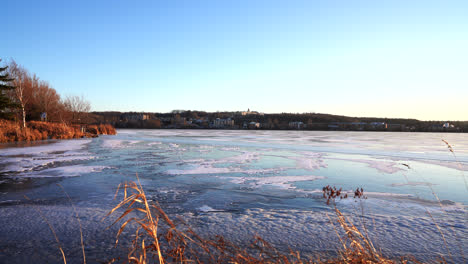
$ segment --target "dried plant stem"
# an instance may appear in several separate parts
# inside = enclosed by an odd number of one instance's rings
[[[66,259],[65,254],[62,247],[57,235],[55,231],[52,226],[48,220],[44,215],[40,209],[33,207],[40,215],[42,219],[46,222],[54,237],[56,241],[60,252],[61,252],[62,258],[65,264],[67,263]],[[30,198],[25,195],[24,196],[27,200],[31,200]]]
[[[57,184],[62,190],[66,195],[72,207],[75,214],[75,216],[79,224],[80,232],[81,245],[83,258],[83,263],[86,264],[86,257],[84,243],[83,233],[82,229],[82,225],[77,211],[70,197],[61,184]]]

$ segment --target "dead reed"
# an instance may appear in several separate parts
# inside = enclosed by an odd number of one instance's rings
[[[302,260],[297,252],[292,252],[288,255],[281,254],[275,248],[259,237],[254,237],[253,241],[249,247],[242,248],[226,241],[223,237],[217,235],[215,239],[204,239],[190,228],[183,220],[175,221],[171,220],[159,205],[148,202],[146,195],[139,183],[129,182],[118,186],[116,194],[122,189],[124,194],[123,200],[108,213],[106,217],[110,215],[120,208],[125,208],[124,212],[114,221],[113,225],[122,220],[126,216],[130,217],[120,225],[116,238],[116,245],[123,231],[130,223],[135,223],[137,227],[131,249],[127,254],[127,263],[235,263],[310,263]],[[142,215],[137,216],[138,212]]]
[[[451,144],[446,140],[442,139],[442,140],[447,146],[449,150],[452,154],[458,167],[460,172],[461,172],[461,176],[464,182],[466,190],[468,191],[468,183],[467,181],[464,173],[462,164],[460,163],[456,154]]]
[[[62,257],[64,264],[67,264],[65,253],[64,253],[62,245],[53,227],[44,214],[40,209],[36,208],[34,208],[39,214],[44,221],[48,226],[54,237],[57,244],[59,250],[62,256]],[[30,200],[30,198],[24,195],[25,199]]]
[[[143,189],[138,179],[138,183],[132,182],[122,183],[116,190],[115,198],[120,191],[124,192],[122,201],[105,216],[107,217],[122,208],[124,212],[111,225],[121,222],[116,238],[116,246],[119,242],[120,235],[129,224],[136,224],[135,237],[132,242],[132,246],[128,253],[126,262],[131,263],[215,263],[298,263],[379,263],[383,264],[404,263],[420,263],[411,258],[403,258],[399,261],[391,260],[382,256],[375,248],[371,241],[365,236],[360,231],[335,205],[335,199],[346,199],[348,195],[335,187],[327,186],[323,188],[323,196],[329,204],[333,204],[336,220],[330,223],[337,222],[346,236],[340,236],[340,231],[335,230],[343,248],[338,252],[339,257],[327,260],[302,258],[298,252],[290,250],[289,254],[282,253],[260,237],[255,236],[252,243],[247,247],[242,248],[226,241],[223,237],[217,236],[213,239],[205,239],[191,229],[183,220],[173,221],[169,217],[158,204],[149,202]],[[365,199],[363,188],[354,191],[354,198],[359,199]]]

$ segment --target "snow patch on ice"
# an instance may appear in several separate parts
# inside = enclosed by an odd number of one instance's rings
[[[244,151],[246,152],[242,152],[242,154],[226,158],[218,161],[217,163],[221,163],[228,162],[236,163],[240,164],[245,163],[251,163],[251,162],[259,159],[260,157],[261,156],[257,153],[249,152]]]
[[[326,178],[322,176],[315,176],[312,175],[308,176],[281,176],[259,177],[225,177],[225,179],[229,179],[232,183],[241,184],[248,184],[253,187],[259,187],[263,185],[270,185],[281,188],[286,189],[295,189],[295,187],[291,184],[295,182],[312,181]]]
[[[69,151],[78,150],[82,149],[85,145],[90,143],[92,141],[88,139],[76,139],[72,140],[66,140],[55,143],[44,145],[28,147],[23,147],[5,148],[0,152],[0,156],[8,156],[29,155],[37,155],[50,153],[55,152],[62,152]]]
[[[43,170],[36,173],[21,174],[16,178],[37,178],[58,177],[74,177],[89,173],[96,172],[100,172],[106,169],[111,168],[106,166],[92,166],[76,165],[71,166],[67,166],[48,169]]]
[[[191,169],[172,169],[165,172],[166,174],[175,175],[179,175],[202,174],[220,174],[235,173],[254,174],[258,174],[273,173],[278,172],[282,170],[282,168],[277,168],[255,169],[244,169],[236,167],[214,167],[210,165],[201,165]]]
[[[136,144],[141,142],[142,141],[132,140],[127,140],[109,139],[105,139],[101,146],[105,148],[111,148],[111,149],[127,147],[127,146]]]
[[[39,167],[47,166],[55,163],[68,162],[81,160],[88,160],[95,159],[95,156],[87,155],[58,155],[57,157],[51,158],[35,157],[31,157],[21,158],[23,157],[6,158],[2,160],[2,164],[8,164],[4,168],[0,170],[0,172],[20,172],[29,171]]]
[[[198,211],[205,212],[211,212],[218,211],[209,206],[205,205],[204,205],[202,206],[198,208],[197,207]]]
[[[458,170],[463,171],[468,171],[468,164],[463,162],[450,162],[446,161],[428,160],[418,160],[418,162],[436,165],[449,168]]]
[[[380,161],[361,159],[355,159],[335,158],[327,158],[329,159],[336,160],[340,160],[354,162],[363,163],[368,165],[368,166],[377,170],[380,172],[388,174],[392,174],[403,170],[401,167],[397,167],[399,164],[395,162],[391,161]]]
[[[221,150],[224,151],[239,151],[240,149],[240,147],[222,147]]]
[[[191,169],[184,170],[178,169],[167,170],[165,173],[167,174],[176,175],[199,174],[215,174],[220,173],[218,174],[225,173],[231,173],[232,171],[228,168],[218,168],[210,166],[198,166],[198,167]]]
[[[322,160],[320,155],[318,155],[314,157],[288,157],[288,158],[296,161],[296,166],[303,169],[310,170],[316,170],[322,168],[327,168],[327,164]]]
[[[433,186],[434,184],[427,182],[408,182],[406,183],[393,183],[389,185],[393,187],[410,186]]]

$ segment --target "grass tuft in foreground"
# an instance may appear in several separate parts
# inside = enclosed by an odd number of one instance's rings
[[[115,196],[122,190],[124,195],[123,200],[114,208],[110,211],[106,217],[114,213],[121,208],[125,210],[112,225],[121,222],[116,239],[116,246],[119,241],[120,235],[129,224],[136,224],[135,237],[127,256],[128,263],[224,263],[286,263],[375,263],[387,264],[400,263],[421,263],[411,258],[403,258],[397,261],[386,258],[377,251],[370,240],[336,207],[334,201],[338,198],[343,199],[347,198],[347,194],[334,187],[327,186],[323,188],[323,195],[329,205],[332,201],[338,225],[346,235],[341,237],[336,227],[331,220],[342,246],[338,253],[338,257],[326,260],[316,259],[303,259],[298,252],[291,250],[289,254],[281,253],[262,238],[255,236],[250,246],[242,248],[226,241],[223,237],[217,235],[215,239],[205,239],[196,233],[181,220],[177,221],[182,224],[177,225],[168,216],[159,205],[149,202],[141,185],[134,182],[120,184]],[[354,198],[365,198],[363,189],[357,189],[354,194]]]

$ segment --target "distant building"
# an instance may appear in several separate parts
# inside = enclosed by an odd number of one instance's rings
[[[442,127],[445,128],[454,128],[454,125],[447,122],[448,123],[444,123]]]
[[[383,122],[371,122],[370,125],[372,129],[387,129],[388,127],[387,123]]]
[[[234,120],[230,118],[225,119],[217,118],[213,121],[213,127],[216,128],[220,128],[233,127],[234,125]]]
[[[251,115],[262,115],[263,117],[264,113],[260,113],[256,111],[250,111],[250,109],[246,110],[248,111],[242,112],[241,113],[242,116]]]
[[[253,121],[249,123],[248,126],[249,129],[256,129],[260,128],[260,123],[258,122],[253,122]]]
[[[289,128],[294,129],[303,129],[305,127],[304,123],[299,121],[294,121],[296,122],[289,122]]]
[[[150,115],[145,113],[124,113],[123,115],[122,113],[121,119],[124,120],[128,121],[133,120],[135,121],[148,120],[150,119]]]

